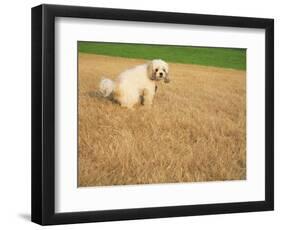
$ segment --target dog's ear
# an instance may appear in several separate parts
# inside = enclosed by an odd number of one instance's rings
[[[164,79],[164,83],[170,83],[170,81],[171,81],[168,73],[167,73]]]
[[[153,65],[152,61],[149,61],[147,64],[147,75],[149,78],[149,79],[153,80]]]
[[[164,80],[165,83],[169,83],[170,82],[169,69],[167,64],[166,69],[166,74]]]

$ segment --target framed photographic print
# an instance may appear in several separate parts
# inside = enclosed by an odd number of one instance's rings
[[[49,5],[40,5],[32,9],[32,221],[42,225],[186,216],[273,210],[274,201],[274,20],[270,19],[161,12],[85,7]]]

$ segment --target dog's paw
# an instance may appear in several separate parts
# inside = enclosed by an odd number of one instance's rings
[[[150,101],[144,101],[143,105],[146,107],[148,107],[148,108],[152,106],[154,104]]]
[[[121,104],[121,107],[124,108],[131,110],[134,110],[134,108],[135,110],[134,105],[128,104]]]

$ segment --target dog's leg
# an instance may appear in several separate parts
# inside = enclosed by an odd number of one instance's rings
[[[155,89],[151,90],[147,89],[144,89],[143,94],[143,105],[150,106],[152,105],[155,92]]]

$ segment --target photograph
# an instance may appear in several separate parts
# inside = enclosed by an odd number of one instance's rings
[[[89,41],[77,41],[77,50],[78,72],[77,76],[78,94],[78,173],[78,187],[151,184],[186,183],[243,180],[247,179],[246,170],[246,68],[246,49],[242,48],[222,47],[203,47],[174,45],[152,44],[114,43]]]

